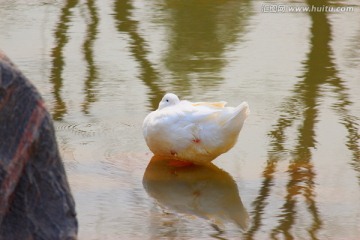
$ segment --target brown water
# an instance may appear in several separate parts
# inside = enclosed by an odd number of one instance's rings
[[[55,1],[0,0],[0,46],[35,84],[43,95],[54,118],[59,144],[77,206],[80,239],[225,239],[360,239],[360,144],[359,140],[360,108],[360,7],[359,1],[288,1],[289,6],[301,5],[354,6],[354,12],[332,13],[263,13],[265,1],[235,0],[200,0],[196,1],[176,0],[82,0]],[[250,105],[251,113],[234,148],[214,161],[212,166],[178,170],[159,163],[153,159],[142,137],[141,123],[148,112],[155,109],[164,92],[174,92],[184,99],[199,101],[227,101],[229,105],[236,105],[245,99]],[[242,231],[248,216],[250,225],[247,231]]]

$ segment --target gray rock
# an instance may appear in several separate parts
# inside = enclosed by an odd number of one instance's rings
[[[76,217],[75,206],[62,161],[59,154],[52,121],[50,114],[46,109],[42,98],[30,81],[20,72],[8,58],[0,50],[0,239],[76,239],[78,225]]]

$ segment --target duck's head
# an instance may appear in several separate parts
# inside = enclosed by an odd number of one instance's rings
[[[159,108],[159,110],[169,106],[172,106],[178,104],[180,101],[176,94],[171,93],[167,93],[162,99],[160,103],[159,104],[158,110]]]

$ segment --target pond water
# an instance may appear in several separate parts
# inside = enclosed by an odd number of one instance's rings
[[[341,1],[310,0],[286,2],[286,11],[275,13],[270,10],[275,8],[266,1],[236,0],[200,0],[196,1],[176,0],[77,0],[55,1],[0,0],[0,47],[34,83],[42,94],[54,119],[59,146],[76,203],[79,223],[79,239],[358,239],[360,235],[360,43],[360,4],[357,0]],[[143,139],[141,128],[144,117],[156,107],[165,92],[175,92],[180,98],[195,101],[227,101],[231,107],[245,100],[250,104],[251,113],[234,148],[213,161],[214,165],[185,169],[174,169],[152,155]],[[353,7],[353,11],[339,12],[289,12],[289,6],[313,6]]]

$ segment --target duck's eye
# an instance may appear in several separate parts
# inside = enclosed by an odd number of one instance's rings
[[[167,100],[166,98],[166,102],[169,102],[168,98]]]

